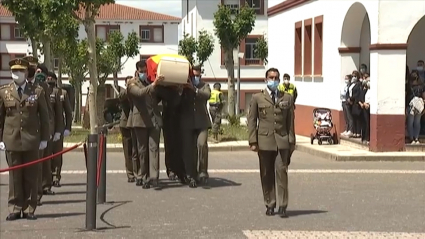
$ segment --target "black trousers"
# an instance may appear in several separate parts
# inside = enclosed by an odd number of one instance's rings
[[[370,141],[370,109],[363,109],[362,112],[362,141]]]
[[[185,168],[183,160],[181,139],[181,135],[179,125],[177,120],[174,121],[169,119],[164,120],[163,132],[165,153],[165,160],[166,170],[168,177],[172,173],[180,177],[185,176]]]

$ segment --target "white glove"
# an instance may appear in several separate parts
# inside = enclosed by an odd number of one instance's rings
[[[46,148],[47,146],[47,141],[41,141],[39,146],[39,150],[42,150]]]
[[[70,131],[66,129],[65,130],[63,134],[64,137],[66,137],[70,135]]]
[[[53,139],[52,138],[52,135],[51,134],[49,140]]]
[[[61,133],[57,132],[54,134],[53,141],[54,142],[55,142],[59,140],[61,136]]]
[[[5,144],[2,142],[0,142],[0,150],[3,151],[5,150]]]

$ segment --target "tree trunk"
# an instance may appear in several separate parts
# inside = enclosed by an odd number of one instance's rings
[[[236,104],[235,99],[235,84],[234,69],[233,50],[228,50],[226,51],[225,52],[225,66],[227,71],[228,85],[228,113],[229,117],[231,117],[235,116],[235,110]]]
[[[57,83],[58,87],[62,87],[62,66],[63,66],[62,62],[62,58],[59,58],[58,74],[57,77],[58,75]]]
[[[94,16],[92,16],[92,11],[93,5],[87,5],[85,12],[85,19],[84,24],[86,33],[87,33],[88,44],[89,62],[88,60],[90,78],[89,95],[88,94],[89,102],[89,106],[90,112],[89,110],[90,120],[90,134],[97,134],[97,117],[96,98],[98,79],[97,80],[98,74],[96,64],[97,64],[96,55],[96,44],[95,25]]]
[[[36,57],[38,60],[38,53],[37,44],[38,44],[36,40],[34,39],[30,39],[31,41],[32,52],[32,56]]]
[[[96,106],[97,108],[97,117],[98,117],[97,121],[100,126],[104,124],[105,120],[104,119],[104,115],[103,111],[105,103],[106,95],[106,88],[105,83],[100,82],[98,87],[97,90]]]
[[[82,84],[79,82],[81,81],[76,80],[74,85],[75,95],[75,105],[74,118],[74,122],[77,123],[81,122],[81,117],[82,99]]]
[[[49,71],[52,70],[53,70],[52,59],[51,59],[52,57],[51,44],[50,40],[44,39],[42,43],[43,44],[44,62],[45,65]]]
[[[118,83],[118,74],[119,73],[115,72],[113,74],[113,81],[115,88],[115,89],[119,90],[120,89]],[[117,93],[114,89],[114,97],[117,98],[119,93]]]

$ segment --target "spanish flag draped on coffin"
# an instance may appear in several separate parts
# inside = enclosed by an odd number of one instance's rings
[[[164,79],[163,83],[167,85],[184,84],[188,84],[188,78],[193,76],[192,68],[189,62],[186,57],[176,54],[161,54],[150,57],[146,60],[147,70],[147,77],[150,82],[153,82],[156,78],[157,75],[163,75]]]

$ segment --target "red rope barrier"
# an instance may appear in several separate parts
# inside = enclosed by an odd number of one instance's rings
[[[103,152],[104,136],[105,138],[104,134],[100,134],[100,137],[98,147],[99,147],[98,152],[98,159],[97,170],[97,174],[96,185],[99,186],[100,181],[101,169],[103,158]]]
[[[6,172],[14,170],[23,168],[29,166],[45,161],[49,160],[55,157],[68,152],[81,146],[84,142],[80,142],[71,147],[56,153],[51,155],[34,161],[27,163],[11,167],[3,169],[0,169],[0,173]]]

